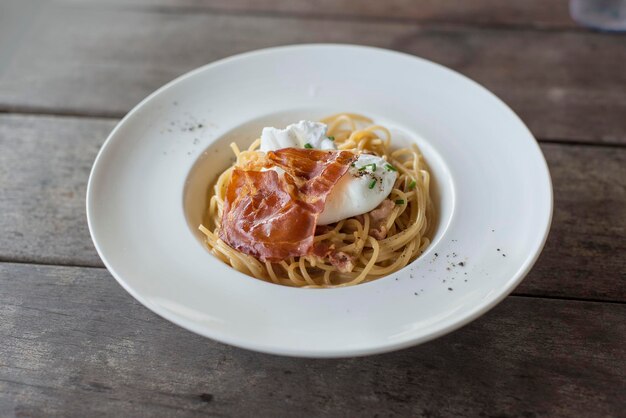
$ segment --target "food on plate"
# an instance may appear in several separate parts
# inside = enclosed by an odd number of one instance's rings
[[[236,156],[236,162],[220,175],[211,191],[205,222],[198,227],[205,234],[207,246],[214,255],[237,270],[260,279],[288,286],[320,288],[349,286],[377,279],[399,270],[418,257],[430,243],[435,216],[430,193],[430,172],[416,144],[408,148],[392,148],[392,140],[389,130],[360,115],[352,114],[337,114],[319,122],[301,121],[281,129],[267,126],[247,150],[241,152],[236,144],[230,144]]]

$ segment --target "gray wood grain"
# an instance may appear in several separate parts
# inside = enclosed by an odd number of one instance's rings
[[[359,18],[407,20],[418,22],[444,22],[465,24],[529,26],[544,28],[571,28],[575,25],[569,16],[568,0],[527,0],[523,2],[492,0],[474,0],[470,2],[463,0],[389,0],[385,1],[359,0],[181,0],[59,0],[64,3],[96,6],[139,7],[143,9],[178,10],[187,10],[196,13],[203,11],[212,12],[257,13],[280,15],[339,18]]]
[[[515,292],[537,295],[570,296],[626,301],[626,222],[626,149],[616,149],[581,146],[542,144],[541,147],[550,168],[554,191],[554,211],[551,231],[543,252],[534,268]]]
[[[0,260],[92,266],[102,266],[89,237],[85,215],[85,195],[87,179],[98,148],[114,125],[115,121],[81,118],[0,115],[0,182],[7,187],[0,188]],[[626,301],[626,257],[626,244],[622,238],[626,235],[626,149],[602,147],[543,144],[542,148],[550,166],[555,192],[555,209],[552,230],[543,254],[535,267],[516,292],[524,294],[559,296]]]
[[[460,1],[392,0],[384,2],[344,0],[54,0],[0,1],[0,90],[0,110],[104,117],[94,118],[0,115],[0,417],[49,416],[424,416],[536,417],[541,416],[621,416],[626,406],[626,304],[557,299],[561,297],[626,302],[626,147],[626,79],[624,37],[584,32],[569,20],[566,0],[507,2],[495,0]],[[555,196],[553,228],[542,257],[515,294],[547,297],[512,296],[479,320],[444,338],[404,351],[360,359],[314,361],[261,355],[200,338],[154,315],[131,298],[102,267],[88,235],[84,211],[86,181],[98,148],[121,115],[154,89],[181,73],[219,58],[262,47],[305,42],[345,42],[374,45],[409,52],[452,67],[484,84],[514,107],[539,138],[564,144],[542,143],[553,177]],[[9,263],[5,261],[95,266],[69,267]],[[570,145],[575,142],[619,145],[612,147]],[[26,13],[8,16],[18,3]]]
[[[626,305],[510,297],[484,317],[450,335],[424,345],[394,353],[358,359],[330,360],[304,360],[257,354],[204,339],[166,322],[139,305],[102,269],[0,264],[0,416],[7,416],[171,416],[387,416],[490,416],[525,417],[548,416],[621,416],[626,388]]]
[[[558,140],[626,143],[626,74],[623,70],[626,54],[622,37],[597,33],[511,29],[479,29],[467,27],[388,22],[341,21],[284,17],[257,17],[204,13],[182,13],[85,7],[52,4],[43,6],[20,41],[20,46],[0,71],[0,109],[10,110],[120,116],[154,89],[182,73],[217,59],[237,53],[270,46],[308,42],[346,42],[385,47],[425,57],[453,68],[477,80],[499,95],[519,113],[538,137]]]
[[[115,124],[112,120],[0,115],[0,231],[0,259],[25,260],[47,263],[102,265],[90,239],[85,214],[85,196],[87,180],[98,150]]]

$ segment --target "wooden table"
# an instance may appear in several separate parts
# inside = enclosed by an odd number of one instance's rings
[[[345,417],[424,416],[536,417],[541,416],[626,416],[626,36],[590,32],[570,22],[566,1],[435,0],[342,1],[326,0],[108,0],[0,1],[0,311],[0,416],[330,416]],[[447,65],[487,86],[514,108],[535,134],[549,163],[556,195],[552,232],[539,262],[513,295],[479,320],[439,340],[398,352],[364,358],[336,360],[306,360],[264,355],[233,348],[192,334],[152,314],[126,293],[103,267],[89,237],[85,217],[85,186],[97,151],[120,117],[152,90],[190,69],[229,55],[264,47],[305,42],[342,42],[374,45],[407,52]]]

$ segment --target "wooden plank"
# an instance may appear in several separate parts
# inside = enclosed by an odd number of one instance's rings
[[[114,125],[114,121],[96,119],[0,115],[0,181],[7,186],[0,188],[0,231],[0,259],[29,262],[95,266],[102,265],[91,243],[86,224],[84,209],[86,182],[98,148]],[[517,291],[524,294],[560,296],[626,301],[626,282],[623,275],[626,270],[626,244],[622,238],[626,235],[626,149],[598,147],[543,144],[542,148],[550,166],[555,192],[555,209],[552,230],[543,254],[535,268]]]
[[[626,149],[620,149],[542,144],[542,149],[550,168],[554,191],[554,210],[552,228],[543,252],[534,268],[515,292],[537,295],[570,296],[626,301],[626,189]]]
[[[400,352],[364,358],[336,360],[305,360],[257,354],[204,339],[166,322],[139,305],[102,269],[0,264],[0,403],[0,416],[83,416],[87,410],[90,416],[294,416],[497,416],[618,416],[623,412],[626,387],[626,305],[511,297],[484,317],[444,338]]]
[[[68,263],[86,265],[102,265],[92,244],[87,227],[85,212],[85,196],[87,179],[97,152],[116,122],[111,120],[0,115],[0,225],[0,258],[21,261],[34,261],[44,263]]]
[[[378,1],[346,0],[339,1],[333,0],[104,0],[62,0],[63,3],[86,5],[125,7],[140,7],[145,9],[176,10],[189,10],[195,13],[203,11],[214,12],[257,13],[280,15],[334,18],[359,18],[405,20],[420,22],[438,22],[485,25],[505,25],[550,28],[571,28],[576,26],[569,15],[568,0],[529,0],[522,2],[516,2],[496,0],[477,0],[469,2],[465,0],[448,0],[444,2],[436,0],[389,0],[384,2]]]
[[[626,143],[626,74],[619,63],[626,63],[626,49],[620,36],[600,33],[481,29],[453,26],[429,26],[396,22],[385,23],[312,19],[216,15],[208,13],[168,13],[51,5],[45,4],[11,58],[0,73],[0,109],[120,116],[151,91],[178,75],[201,65],[232,54],[270,46],[308,42],[344,42],[372,45],[403,51],[430,59],[453,68],[477,80],[500,96],[518,112],[538,137],[558,140]]]

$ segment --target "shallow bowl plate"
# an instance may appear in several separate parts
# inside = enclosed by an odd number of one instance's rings
[[[384,352],[424,342],[458,328],[488,311],[515,288],[534,264],[547,238],[552,212],[552,192],[549,171],[537,143],[522,121],[500,100],[478,84],[455,72],[421,58],[381,49],[344,45],[302,45],[267,49],[230,57],[190,72],[156,91],[133,109],[110,134],[94,164],[87,191],[87,214],[91,235],[104,264],[123,287],[140,302],[159,315],[191,331],[222,342],[262,352],[305,357],[342,357]],[[282,126],[300,119],[313,119],[343,111],[363,114],[392,129],[395,144],[418,143],[431,167],[438,214],[436,235],[425,253],[409,266],[385,278],[354,287],[322,290],[287,288],[251,278],[220,262],[207,251],[197,230],[206,204],[206,190],[215,175],[231,164],[230,141],[246,147],[266,125]]]

